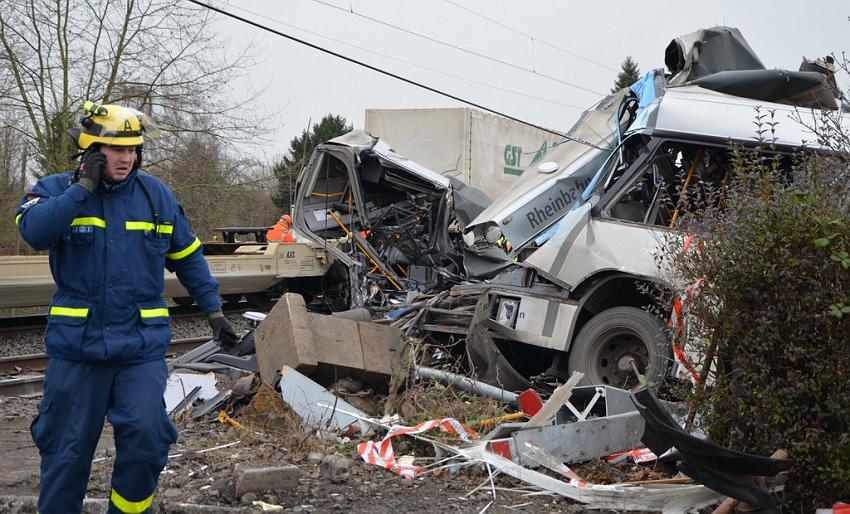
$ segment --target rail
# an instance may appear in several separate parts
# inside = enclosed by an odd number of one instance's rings
[[[24,396],[41,394],[44,377],[43,373],[36,373],[45,371],[49,359],[46,354],[40,353],[21,356],[4,357],[0,359],[0,375],[7,375],[13,373],[20,373],[24,371],[37,372],[0,380],[0,396]],[[169,343],[168,354],[185,353],[209,341],[209,337],[193,337],[195,338],[175,339]]]

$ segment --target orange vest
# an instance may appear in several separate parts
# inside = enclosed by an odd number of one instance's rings
[[[290,243],[294,242],[294,238],[290,230],[290,226],[287,222],[279,221],[267,232],[266,237],[267,241],[277,241],[285,243]]]

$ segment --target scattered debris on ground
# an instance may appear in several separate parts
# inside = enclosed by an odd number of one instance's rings
[[[402,335],[400,329],[373,323],[308,313],[300,296],[288,294],[241,341],[237,352],[256,357],[255,365],[241,369],[216,356],[214,345],[196,353],[195,362],[182,358],[174,366],[172,377],[183,375],[182,368],[214,363],[218,386],[200,399],[194,381],[171,382],[195,402],[175,415],[186,431],[214,429],[219,438],[204,437],[205,447],[188,453],[194,458],[202,456],[205,468],[192,469],[193,497],[180,499],[209,501],[211,493],[222,505],[240,505],[249,500],[273,504],[313,476],[328,487],[352,483],[353,477],[394,478],[417,484],[445,485],[444,479],[461,485],[462,497],[490,496],[492,502],[503,502],[515,496],[534,498],[530,505],[542,500],[617,510],[682,512],[722,502],[725,496],[741,499],[768,493],[768,485],[719,489],[706,487],[706,473],[692,473],[706,463],[688,466],[689,458],[656,445],[651,432],[646,432],[647,408],[633,393],[611,386],[582,386],[579,373],[547,395],[528,389],[519,394],[454,373],[422,366],[420,360],[434,360],[426,344]],[[651,411],[686,434],[670,412],[656,400]],[[789,467],[790,461],[746,457],[772,466],[773,475]],[[186,457],[176,457],[162,481],[167,489],[171,474]],[[241,451],[252,451],[250,462],[233,463]],[[362,348],[368,338],[374,348],[371,353]],[[210,375],[203,374],[197,380],[206,381]]]

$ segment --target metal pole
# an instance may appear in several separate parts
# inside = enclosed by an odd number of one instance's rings
[[[512,392],[457,374],[431,368],[417,366],[416,371],[417,376],[421,379],[434,380],[455,385],[462,389],[473,393],[482,395],[513,404],[518,406],[518,395]]]

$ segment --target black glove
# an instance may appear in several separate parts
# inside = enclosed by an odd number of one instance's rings
[[[102,172],[107,167],[107,160],[106,156],[98,150],[89,149],[82,155],[81,164],[76,176],[76,181],[87,190],[92,194],[99,184]]]
[[[221,347],[226,350],[231,349],[238,343],[238,338],[233,328],[220,310],[210,313],[209,316],[208,321],[213,333],[213,339],[221,344]]]

